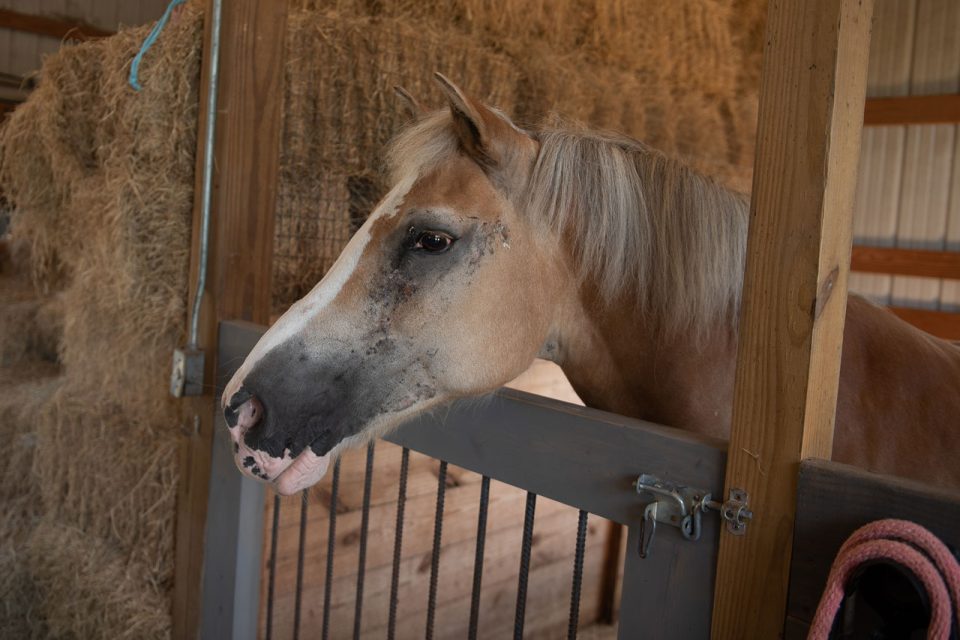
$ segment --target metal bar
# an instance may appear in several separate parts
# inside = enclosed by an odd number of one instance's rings
[[[514,635],[514,640],[522,640],[525,621],[526,600],[529,572],[536,501],[537,494],[527,491],[522,539],[515,620]]]
[[[370,501],[374,455],[374,442],[370,442],[367,448],[364,488],[362,507],[362,515],[359,548],[358,570],[356,588],[355,610],[353,636],[355,640],[359,640],[361,627],[367,541],[368,537]]]
[[[274,500],[271,533],[271,539],[270,554],[268,562],[269,570],[265,636],[265,640],[271,640],[272,636],[272,629],[274,602],[276,572],[277,544],[281,501],[279,495],[275,495]]]
[[[332,589],[336,532],[338,492],[341,463],[339,457],[334,466],[331,487],[331,494],[329,512],[329,518],[326,573],[325,577],[324,604],[321,639],[325,640],[329,638],[331,594]]]
[[[435,517],[434,535],[431,560],[431,569],[428,600],[426,629],[425,640],[432,640],[435,615],[436,599],[442,530],[447,468],[447,461],[440,461],[438,473],[438,484]]]
[[[579,608],[581,592],[586,535],[587,531],[588,512],[580,509],[579,514],[574,560],[569,618],[568,623],[568,640],[576,640],[579,618]]]
[[[212,0],[211,13],[210,54],[209,78],[205,119],[206,127],[205,131],[201,199],[201,220],[199,248],[198,270],[195,295],[191,312],[188,347],[192,349],[198,348],[199,340],[199,326],[202,302],[205,294],[208,262],[211,208],[213,185],[214,152],[219,74],[220,40],[222,5],[222,0]]]
[[[295,599],[294,619],[293,640],[299,640],[302,595],[304,562],[306,535],[306,529],[309,493],[306,489],[301,492],[301,506],[298,551]]]
[[[397,510],[393,559],[391,581],[390,602],[389,600],[388,640],[394,640],[397,615],[398,592],[399,586],[399,577],[406,496],[410,449],[403,448],[402,453],[397,503]]]
[[[476,640],[478,628],[479,612],[485,544],[485,538],[489,500],[490,477],[484,475],[482,478],[478,512],[478,520],[473,581],[471,596],[471,607],[469,627],[469,640]]]

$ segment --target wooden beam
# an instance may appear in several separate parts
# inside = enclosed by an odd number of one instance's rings
[[[798,466],[805,457],[829,458],[831,453],[852,230],[852,211],[862,125],[872,5],[870,0],[770,0],[767,20],[751,213],[726,487],[746,490],[754,517],[741,537],[723,529],[717,572],[712,631],[713,638],[777,638],[784,624]]]
[[[960,95],[945,95],[902,96],[883,98],[873,98],[866,101],[864,115],[864,126],[871,126],[918,124],[939,124],[960,122]]]
[[[918,328],[937,337],[947,340],[960,341],[960,313],[954,313],[939,311],[901,307],[889,307],[890,311],[905,321]]]
[[[85,40],[111,36],[114,32],[97,27],[81,21],[51,16],[44,16],[24,13],[7,9],[0,9],[0,27],[60,39]]]
[[[200,345],[206,353],[206,388],[213,390],[218,321],[228,319],[241,319],[265,324],[269,319],[274,207],[277,188],[287,9],[287,0],[234,0],[223,3],[215,151],[215,187],[212,203],[207,285],[201,320]],[[191,428],[180,449],[180,480],[178,491],[173,614],[173,638],[196,638],[201,614],[203,550],[216,398],[211,394],[184,400],[184,422]],[[204,139],[207,124],[202,117],[198,131],[197,183],[190,284],[196,283],[200,217],[199,213]],[[205,106],[210,71],[208,61],[203,67],[200,104]],[[204,52],[209,52],[211,20],[205,20]],[[212,0],[207,0],[207,16],[211,15]]]
[[[960,253],[956,252],[858,246],[854,246],[852,251],[851,270],[861,272],[939,278],[960,279]]]

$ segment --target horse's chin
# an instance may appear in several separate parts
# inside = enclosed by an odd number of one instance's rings
[[[318,483],[324,476],[329,466],[331,455],[331,451],[320,457],[308,447],[295,458],[291,464],[274,478],[272,482],[277,493],[286,496],[292,495]]]

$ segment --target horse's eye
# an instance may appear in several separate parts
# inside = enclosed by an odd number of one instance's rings
[[[441,232],[431,231],[424,231],[418,235],[415,247],[423,250],[428,253],[438,254],[444,252],[449,249],[453,242],[453,238],[446,234]]]

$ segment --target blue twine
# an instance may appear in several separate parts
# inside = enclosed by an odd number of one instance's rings
[[[139,51],[132,61],[129,76],[129,84],[134,90],[139,91],[142,89],[138,76],[140,63],[147,52],[153,45],[168,22],[174,8],[187,0],[171,0],[164,13],[154,26],[150,33],[144,41]]]

